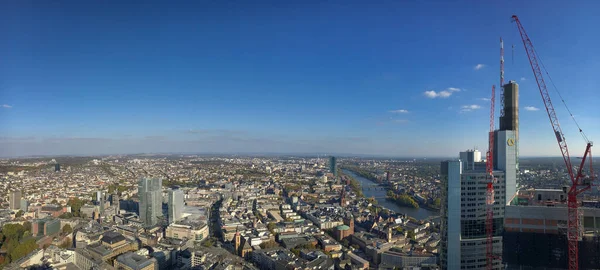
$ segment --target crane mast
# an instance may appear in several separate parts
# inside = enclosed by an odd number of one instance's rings
[[[566,141],[550,98],[537,57],[535,50],[518,17],[515,15],[511,16],[518,28],[521,37],[535,78],[552,127],[567,169],[571,182],[571,186],[568,192],[567,198],[568,212],[567,230],[568,250],[568,270],[574,270],[578,269],[578,242],[580,234],[580,225],[577,196],[578,195],[590,188],[593,177],[593,173],[591,153],[592,142],[587,141],[587,146],[580,165],[576,174],[572,165]],[[590,173],[591,177],[584,175],[582,170],[589,154],[590,164]]]
[[[505,114],[504,109],[504,101],[505,103],[504,96],[504,57],[503,59],[504,54],[503,41],[501,37],[500,39],[500,52],[501,56],[500,61],[500,102],[501,105],[500,110],[500,115],[501,119],[503,118]]]
[[[486,245],[486,270],[492,270],[494,256],[493,251],[493,216],[494,194],[494,189],[493,185],[495,181],[493,173],[493,157],[494,135],[494,130],[495,126],[494,122],[495,100],[495,86],[492,86],[491,102],[490,109],[490,128],[488,142],[488,150],[486,154],[486,173],[487,177],[486,202],[486,234],[487,238]]]

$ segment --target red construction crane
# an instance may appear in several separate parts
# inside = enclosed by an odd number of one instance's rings
[[[576,173],[574,173],[575,169],[571,162],[567,145],[545,83],[536,52],[518,17],[514,14],[512,17],[518,28],[521,37],[535,78],[547,112],[550,121],[567,169],[571,182],[571,186],[568,192],[567,198],[568,210],[568,227],[567,231],[568,247],[568,270],[574,270],[578,269],[578,242],[580,235],[580,226],[577,196],[586,190],[590,189],[594,174],[593,175],[591,148],[593,144],[586,138],[581,129],[579,129],[587,143],[585,152]],[[590,166],[589,175],[584,175],[582,170],[589,154]]]
[[[486,155],[486,172],[487,176],[486,203],[486,233],[487,237],[486,248],[486,269],[491,270],[493,260],[495,257],[493,253],[493,216],[494,194],[494,190],[493,185],[495,181],[493,173],[493,157],[494,135],[494,131],[495,127],[494,123],[495,97],[495,86],[492,86],[490,113],[490,126],[488,148]]]

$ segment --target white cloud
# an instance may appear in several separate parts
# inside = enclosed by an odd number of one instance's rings
[[[396,110],[388,111],[391,113],[408,113],[408,110],[403,109],[400,109]]]
[[[532,106],[528,106],[524,107],[525,110],[530,111],[538,111],[539,109],[539,108]]]
[[[524,81],[527,79],[525,77],[521,77],[520,80],[520,81]]]
[[[459,92],[462,90],[459,88],[450,87],[446,89],[447,91],[454,92]]]
[[[429,90],[431,91],[425,91],[424,94],[426,97],[431,98],[447,98],[452,95],[452,92],[450,91],[442,90],[444,91],[437,92],[433,90]]]
[[[468,112],[474,110],[480,109],[482,107],[479,105],[474,104],[472,105],[465,105],[461,107],[461,112]]]
[[[8,109],[12,108],[12,106],[7,104],[2,104],[0,107]]]
[[[490,98],[480,98],[480,100],[485,101],[490,101]]]
[[[474,68],[475,70],[479,70],[485,67],[485,65],[483,64],[477,64]]]

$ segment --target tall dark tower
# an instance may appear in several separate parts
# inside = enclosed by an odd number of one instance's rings
[[[500,130],[514,130],[516,135],[516,139],[518,140],[519,120],[519,110],[518,106],[519,94],[519,88],[518,84],[514,81],[508,81],[510,82],[504,85],[504,104],[502,104],[505,114],[503,117],[500,117]]]
[[[332,156],[331,156],[329,160],[329,165],[331,173],[333,173],[334,177],[337,177],[337,170],[336,157]]]
[[[61,171],[60,164],[56,163],[58,164],[55,164],[55,172],[60,172]]]

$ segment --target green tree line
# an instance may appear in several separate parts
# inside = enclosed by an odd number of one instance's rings
[[[414,208],[418,209],[419,208],[419,204],[410,196],[406,194],[397,195],[391,191],[387,191],[387,197],[388,199],[393,201],[397,204],[401,206],[405,206]]]
[[[2,227],[2,231],[0,234],[0,239],[2,244],[0,249],[6,251],[6,256],[0,256],[0,267],[2,267],[25,256],[34,250],[38,248],[37,244],[31,233],[31,224],[27,221],[25,225],[17,224],[7,224]]]

